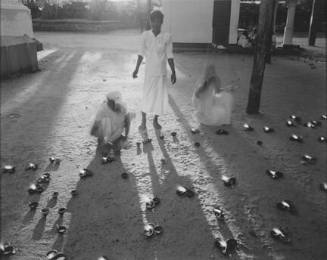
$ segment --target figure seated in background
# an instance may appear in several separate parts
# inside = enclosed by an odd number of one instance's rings
[[[252,45],[253,46],[254,46],[256,41],[257,35],[257,26],[253,26],[249,29],[248,33],[248,37]]]
[[[238,39],[238,40],[237,44],[243,48],[250,48],[254,45],[252,45],[252,41],[248,35],[247,31],[243,31],[245,32],[242,32]]]
[[[236,88],[239,80],[235,81],[221,89],[221,82],[220,78],[216,74],[215,67],[216,66],[212,65],[207,66],[203,80],[198,88],[194,91],[192,99],[193,105],[196,111],[194,115],[198,122],[205,125],[212,125],[216,126],[221,125],[227,125],[231,123],[231,118],[233,103],[233,97],[231,92]]]

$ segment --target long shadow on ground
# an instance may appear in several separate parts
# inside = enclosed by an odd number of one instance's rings
[[[160,138],[159,130],[155,132],[163,159],[160,170],[158,172],[154,159],[152,149],[144,149],[147,154],[148,163],[153,195],[159,197],[161,201],[160,205],[151,211],[147,211],[146,217],[149,222],[161,225],[164,230],[163,234],[155,238],[153,242],[151,240],[151,246],[156,255],[157,259],[209,259],[220,254],[214,246],[214,238],[203,213],[197,193],[191,199],[186,196],[181,197],[176,194],[176,188],[178,184],[194,190],[192,182],[189,178],[179,175],[171,159],[169,154],[164,145],[165,141]],[[144,146],[151,146],[151,144],[147,144]]]
[[[38,158],[47,158],[49,146],[48,142],[57,116],[70,90],[70,83],[73,77],[79,61],[83,53],[79,52],[65,53],[56,54],[50,62],[54,62],[57,59],[65,59],[65,63],[52,71],[41,72],[39,76],[41,79],[38,83],[34,83],[35,75],[23,75],[28,85],[29,83],[36,91],[25,99],[18,90],[17,95],[21,97],[12,101],[19,103],[13,105],[13,109],[1,115],[1,162],[16,165],[16,173],[9,175],[2,175],[1,180],[1,193],[2,198],[1,209],[1,223],[2,235],[8,239],[10,235],[15,234],[14,230],[22,228],[16,221],[20,221],[22,208],[26,208],[26,213],[22,220],[23,227],[30,224],[33,220],[35,212],[30,212],[27,205],[29,201],[39,201],[42,195],[28,195],[27,190],[30,182],[34,182],[37,177],[47,166],[49,162],[43,162]],[[25,172],[25,168],[28,162],[33,162],[38,163],[40,169],[34,172],[33,171]],[[43,233],[42,222],[38,223],[33,238],[40,239]],[[7,91],[11,84],[2,84],[2,92]],[[20,116],[13,118],[9,116],[13,113]],[[24,245],[18,245],[24,252]],[[40,205],[41,208],[47,205]],[[5,187],[15,187],[13,188],[3,188]],[[57,80],[60,76],[60,82]]]
[[[170,97],[170,104],[175,114],[180,120],[190,139],[208,143],[210,148],[213,153],[201,148],[197,149],[197,153],[213,179],[218,191],[225,189],[220,179],[221,174],[225,172],[236,177],[238,181],[236,188],[228,193],[222,192],[224,208],[226,208],[239,226],[241,232],[238,238],[250,249],[250,253],[258,256],[267,257],[267,254],[275,257],[283,255],[293,257],[295,248],[301,249],[301,255],[306,254],[311,254],[309,248],[301,242],[308,234],[315,234],[315,241],[320,241],[317,245],[317,257],[321,256],[324,241],[318,238],[322,234],[317,231],[320,224],[324,225],[325,221],[322,217],[323,213],[320,206],[311,204],[307,201],[303,203],[304,190],[299,185],[295,185],[290,176],[286,176],[287,179],[280,182],[274,182],[265,174],[265,170],[278,167],[267,155],[267,151],[261,152],[268,149],[258,146],[255,142],[257,138],[264,140],[264,146],[266,146],[266,140],[274,137],[266,134],[250,133],[251,138],[247,138],[236,129],[232,127],[225,127],[229,132],[229,136],[216,136],[215,132],[218,128],[208,127],[201,127],[204,137],[194,137],[190,132],[191,127],[178,107],[175,101]],[[269,230],[276,225],[280,225],[288,227],[290,231],[294,233],[294,243],[292,247],[288,247],[271,241],[269,237]],[[301,216],[295,217],[276,211],[275,203],[286,197],[294,201],[301,212]],[[219,169],[215,168],[213,162],[218,159],[223,159],[225,170],[219,173]],[[225,233],[223,227],[225,226],[220,225],[222,232]],[[309,239],[305,244],[312,244]],[[272,192],[265,192],[270,189]],[[312,212],[313,207],[317,208]],[[248,160],[243,160],[245,156]],[[211,154],[210,158],[207,154]],[[311,222],[307,222],[308,218]]]
[[[117,157],[115,161],[109,164],[101,165],[101,156],[97,155],[90,163],[87,168],[94,172],[94,176],[86,179],[82,179],[78,182],[77,187],[78,195],[70,200],[68,204],[68,211],[71,217],[68,234],[65,240],[64,252],[72,259],[84,260],[93,259],[105,255],[113,259],[154,259],[154,252],[147,250],[148,242],[143,235],[143,223],[136,184],[134,176],[130,173],[128,179],[123,179],[120,175],[124,172],[128,173],[124,167],[120,157]],[[58,251],[63,249],[54,245]]]

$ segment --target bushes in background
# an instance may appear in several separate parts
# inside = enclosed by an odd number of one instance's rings
[[[115,2],[108,0],[94,0],[90,2],[76,1],[65,1],[43,0],[24,0],[23,3],[31,9],[32,18],[51,19],[88,19],[97,21],[98,20],[118,20],[127,24],[135,25],[137,20],[136,1],[119,2]]]

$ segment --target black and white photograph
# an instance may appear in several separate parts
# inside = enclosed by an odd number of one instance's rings
[[[0,259],[7,260],[320,260],[327,260],[327,91],[326,76],[327,0],[1,0],[0,57]]]

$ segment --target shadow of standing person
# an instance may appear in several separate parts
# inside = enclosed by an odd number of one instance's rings
[[[101,164],[101,156],[97,154],[87,167],[95,174],[91,177],[80,180],[76,189],[78,193],[77,197],[72,197],[67,206],[67,214],[70,214],[71,219],[64,247],[64,253],[68,255],[70,259],[87,260],[96,258],[105,255],[113,259],[145,259],[140,244],[144,241],[143,230],[143,223],[140,211],[139,198],[134,177],[125,170],[123,163],[120,157],[116,157],[114,162],[106,164]],[[124,171],[130,176],[125,180],[120,176]],[[148,258],[153,260],[153,254]]]
[[[191,180],[187,177],[181,175],[184,173],[178,173],[171,157],[165,146],[165,141],[160,138],[160,132],[156,130],[156,135],[162,157],[161,164],[161,171],[157,172],[156,162],[158,155],[155,150],[149,150],[147,154],[153,194],[159,197],[161,202],[158,206],[151,210],[147,210],[146,217],[149,223],[162,226],[163,230],[162,234],[151,239],[161,242],[152,244],[156,253],[157,259],[210,259],[220,255],[219,251],[214,247],[214,238],[209,225],[205,217],[197,194],[190,198],[186,196],[179,197],[176,193],[176,187],[178,184],[194,190]]]

